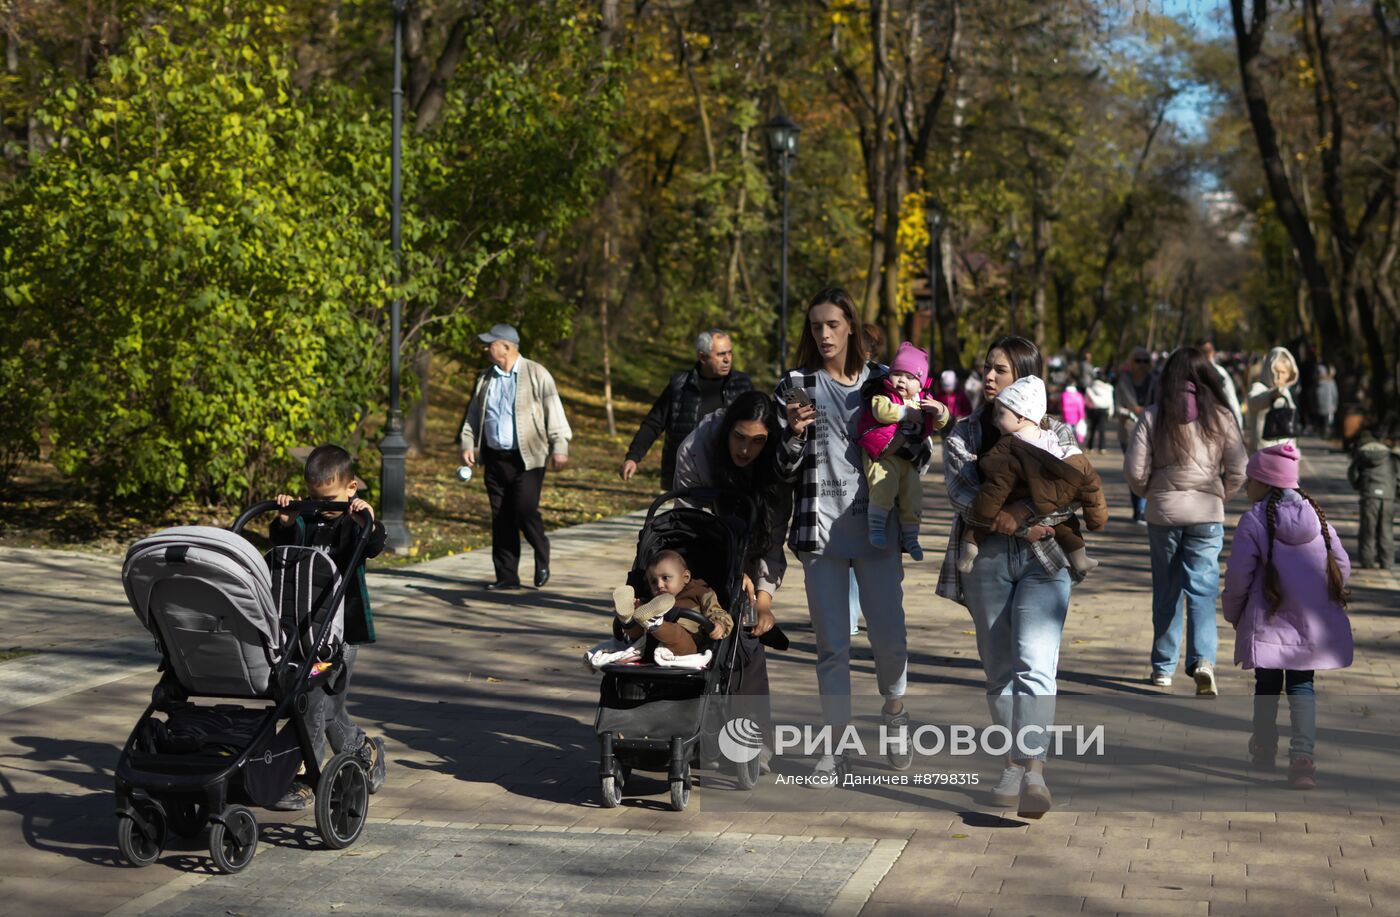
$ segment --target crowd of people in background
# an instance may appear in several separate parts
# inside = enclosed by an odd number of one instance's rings
[[[919,479],[931,462],[928,435],[941,436],[945,487],[955,513],[936,592],[965,606],[975,626],[992,717],[1007,726],[1051,721],[1061,638],[1073,588],[1096,565],[1059,529],[1093,501],[1080,496],[1022,499],[984,506],[1002,487],[993,458],[1029,442],[1066,464],[1089,452],[1104,453],[1114,425],[1131,494],[1131,523],[1145,527],[1151,559],[1153,639],[1144,681],[1166,689],[1181,662],[1198,695],[1216,695],[1217,618],[1227,501],[1243,489],[1255,505],[1242,525],[1230,560],[1227,621],[1239,629],[1235,662],[1256,670],[1256,694],[1273,702],[1286,691],[1294,713],[1289,779],[1299,789],[1313,785],[1313,725],[1309,709],[1314,671],[1351,664],[1350,630],[1345,615],[1350,559],[1321,507],[1300,487],[1300,437],[1339,434],[1336,371],[1318,361],[1308,346],[1222,354],[1206,338],[1168,352],[1133,346],[1124,360],[1098,365],[1090,352],[1044,356],[1033,342],[1014,336],[995,341],[976,369],[938,371],[914,343],[887,346],[879,327],[861,323],[849,293],[833,287],[812,296],[794,365],[770,394],[735,369],[733,340],[719,328],[698,334],[693,364],[673,373],[626,451],[617,475],[628,482],[659,438],[662,489],[715,486],[756,496],[767,510],[744,568],[757,619],[743,636],[743,671],[758,690],[768,683],[761,639],[775,625],[772,602],[786,569],[783,540],[803,569],[824,719],[835,727],[851,720],[851,639],[865,620],[887,727],[909,727],[903,555],[918,563]],[[484,465],[493,514],[494,589],[519,589],[520,535],[535,549],[535,586],[548,582],[549,547],[539,522],[538,501],[545,470],[564,467],[570,431],[549,372],[519,355],[519,332],[502,324],[480,336],[492,364],[482,372],[460,433],[464,462]],[[1400,470],[1400,453],[1371,433],[1348,428],[1349,478],[1363,502],[1359,567],[1390,567],[1395,559],[1392,516]],[[1051,806],[1042,753],[1009,759],[991,797],[1033,818]],[[1257,715],[1249,751],[1257,766],[1271,766],[1279,739],[1267,703]],[[1274,554],[1293,557],[1288,589],[1312,596],[1305,608],[1283,595]],[[908,467],[886,468],[886,444],[909,449]],[[834,776],[848,767],[842,755],[826,754],[816,772]],[[907,747],[888,750],[894,768],[911,766]],[[1280,639],[1295,649],[1284,656],[1267,649]],[[1308,638],[1279,637],[1281,627]]]

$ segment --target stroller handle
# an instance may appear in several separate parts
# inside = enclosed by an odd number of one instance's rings
[[[746,522],[750,531],[757,528],[760,508],[757,500],[751,495],[735,491],[709,487],[698,487],[672,490],[662,494],[653,501],[648,510],[645,523],[648,527],[660,507],[669,502],[676,500],[685,500],[695,502],[710,502],[718,514],[718,499],[729,498],[742,501],[748,509]]]
[[[295,509],[297,515],[313,515],[323,512],[349,512],[350,502],[340,501],[296,500],[289,503],[285,509],[290,510]],[[274,510],[284,510],[275,500],[265,500],[252,505],[243,511],[230,528],[235,533],[241,533],[248,523],[258,516]],[[367,533],[372,527],[373,519],[372,513],[362,510],[357,516],[357,520]],[[368,542],[367,536],[363,541]]]

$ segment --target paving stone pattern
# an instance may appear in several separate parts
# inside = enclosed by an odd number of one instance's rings
[[[287,915],[368,915],[464,912],[480,915],[708,915],[715,913],[821,915],[875,847],[875,840],[732,836],[638,831],[622,833],[371,825],[364,841],[345,851],[300,850],[301,835],[291,828],[265,832],[253,865],[257,876],[214,877],[146,912],[153,917],[195,917],[223,913],[257,917]]]

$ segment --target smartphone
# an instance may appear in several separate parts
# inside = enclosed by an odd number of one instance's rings
[[[813,406],[814,402],[812,398],[804,388],[797,388],[794,393],[791,400],[801,408],[805,408]]]

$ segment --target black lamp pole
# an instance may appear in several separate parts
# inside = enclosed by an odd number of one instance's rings
[[[930,305],[929,355],[931,360],[937,358],[936,346],[938,298],[940,290],[941,258],[941,229],[944,217],[944,212],[940,204],[935,200],[931,200],[926,211],[926,218],[930,237],[929,252]]]
[[[393,551],[407,550],[412,541],[405,524],[405,460],[408,446],[403,434],[404,425],[400,402],[400,346],[402,311],[401,196],[402,100],[402,53],[404,22],[409,0],[393,0],[394,24],[394,51],[392,107],[391,197],[391,239],[395,292],[391,304],[389,406],[385,434],[380,443],[381,461],[381,512],[386,531],[386,546]]]
[[[1008,248],[1007,257],[1011,265],[1012,273],[1011,289],[1009,298],[1010,308],[1011,334],[1015,336],[1019,335],[1018,294],[1019,278],[1019,264],[1021,260],[1022,250],[1020,243],[1013,238]]]
[[[785,113],[781,112],[764,125],[768,138],[769,151],[780,174],[781,223],[780,292],[778,338],[779,364],[780,375],[786,374],[788,309],[788,243],[789,227],[788,186],[791,164],[796,155],[798,136],[800,129]]]

